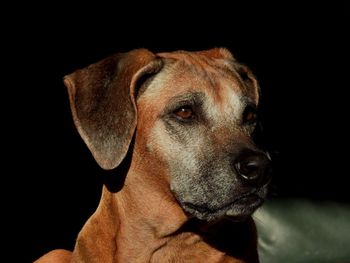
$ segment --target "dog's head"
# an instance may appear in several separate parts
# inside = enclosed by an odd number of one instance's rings
[[[135,135],[135,147],[134,152],[137,169],[146,171],[145,179],[157,178],[157,173],[164,175],[161,180],[165,180],[164,191],[172,194],[184,210],[190,215],[208,221],[227,216],[238,219],[249,215],[261,204],[265,197],[269,179],[270,161],[267,155],[256,147],[252,139],[252,135],[256,127],[259,90],[257,82],[248,68],[238,63],[226,49],[213,49],[200,52],[180,52],[154,54],[146,50],[135,50],[128,53],[115,55],[65,77],[65,83],[68,88],[74,120],[79,131],[100,166],[106,169],[112,169],[118,166],[125,157],[132,139]]]

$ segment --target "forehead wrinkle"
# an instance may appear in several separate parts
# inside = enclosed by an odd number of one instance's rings
[[[191,58],[192,63],[186,63],[190,71],[192,71],[210,82],[209,86],[217,90],[223,89],[219,87],[222,80],[227,80],[233,83],[227,86],[232,88],[236,93],[241,93],[248,94],[247,88],[234,66],[234,61],[232,60],[212,58],[203,55],[199,56],[198,55],[188,54]],[[221,94],[219,92],[215,94]]]
[[[173,60],[167,62],[165,67],[154,79],[151,84],[146,90],[144,95],[147,97],[152,96],[156,96],[156,92],[158,96],[171,96],[182,93],[184,91],[202,91],[211,87],[215,87],[217,84],[217,77],[214,76],[215,70],[208,71],[208,68],[204,68],[203,66],[195,65],[185,60]]]
[[[250,78],[253,83],[253,85],[246,85],[246,84],[243,80],[237,68],[242,67],[242,64],[238,62],[231,60],[227,60],[221,59],[221,63],[217,63],[216,67],[217,71],[221,73],[223,77],[222,79],[228,79],[233,81],[234,85],[232,85],[232,89],[236,90],[236,91],[241,93],[251,101],[257,104],[258,103],[259,95],[259,86],[257,81],[254,75],[253,75],[251,71],[249,71]]]
[[[212,87],[215,87],[217,82],[218,76],[217,77],[219,70],[224,77],[230,77],[234,68],[233,65],[234,61],[231,59],[227,59],[214,57],[208,57],[207,55],[196,52],[191,52],[182,51],[170,54],[166,54],[165,58],[177,62],[172,65],[177,68],[186,68],[186,72],[191,72],[194,74],[193,77],[198,78],[199,77],[206,80],[210,83]]]
[[[187,55],[185,60],[180,60],[178,64],[174,66],[180,67],[179,66],[184,68],[186,73],[190,75],[191,78],[200,82],[205,82],[207,83],[203,83],[203,87],[215,87],[217,83],[216,76],[215,77],[216,70],[210,62],[210,60],[206,57],[193,54],[185,54]]]
[[[241,63],[237,62],[227,50],[222,49],[218,49],[215,51],[220,51],[218,56],[213,54],[213,50],[209,50],[212,52],[197,52],[179,51],[172,53],[159,53],[158,55],[166,59],[171,60],[182,61],[184,65],[188,65],[188,69],[201,76],[208,79],[214,87],[217,78],[212,77],[211,72],[218,73],[219,71],[224,78],[235,79],[237,84],[237,85],[232,88],[238,89],[244,92],[246,96],[254,96],[253,100],[256,101],[258,100],[257,84],[254,76],[252,80],[254,84],[252,88],[255,90],[252,90],[245,84],[237,70],[241,66]],[[231,55],[225,56],[222,52],[227,52]]]

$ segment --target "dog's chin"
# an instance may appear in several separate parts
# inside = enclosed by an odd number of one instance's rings
[[[223,218],[228,218],[233,221],[242,221],[246,219],[251,216],[254,211],[263,204],[265,196],[257,193],[252,193],[244,195],[237,198],[233,201],[218,208],[212,208],[206,205],[199,205],[191,203],[183,203],[182,206],[185,211],[191,216],[201,220],[210,221],[217,221]]]

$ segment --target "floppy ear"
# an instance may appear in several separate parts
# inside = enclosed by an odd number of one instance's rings
[[[138,49],[126,53],[116,54],[64,77],[64,83],[68,89],[70,104],[74,121],[78,131],[93,155],[98,164],[105,169],[112,169],[118,166],[126,155],[136,127],[137,121],[137,110],[135,100],[135,87],[142,76],[158,72],[162,66],[161,60],[157,59],[154,54],[144,49]]]

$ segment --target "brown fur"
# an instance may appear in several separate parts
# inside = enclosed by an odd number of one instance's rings
[[[192,262],[222,262],[249,263],[258,262],[255,225],[251,218],[241,222],[233,222],[223,219],[219,222],[206,222],[190,217],[181,207],[169,187],[171,179],[170,172],[162,147],[157,144],[157,140],[162,140],[162,135],[156,136],[153,128],[158,125],[157,118],[162,114],[159,110],[165,108],[171,98],[188,90],[202,91],[211,95],[215,104],[222,105],[221,111],[225,112],[226,93],[219,88],[228,82],[231,88],[248,96],[257,104],[259,95],[256,81],[249,71],[247,80],[241,78],[238,70],[232,70],[240,66],[226,49],[213,49],[213,50],[189,53],[185,52],[163,53],[155,55],[146,50],[138,50],[122,55],[114,56],[87,68],[76,72],[64,79],[69,91],[74,120],[80,133],[99,164],[106,169],[116,168],[126,156],[133,136],[134,142],[130,167],[126,175],[123,188],[119,191],[112,191],[107,185],[103,186],[103,192],[99,206],[80,232],[73,252],[58,250],[52,251],[36,261],[37,263],[54,262]],[[147,91],[136,100],[135,90],[139,80],[147,74],[159,73],[163,73],[164,82],[167,87]],[[217,145],[217,152],[230,138],[233,129],[222,126],[217,127],[212,139]],[[163,67],[162,61],[180,63],[177,67]],[[196,71],[197,80],[187,71]],[[127,114],[120,115],[120,110],[128,110]]]

